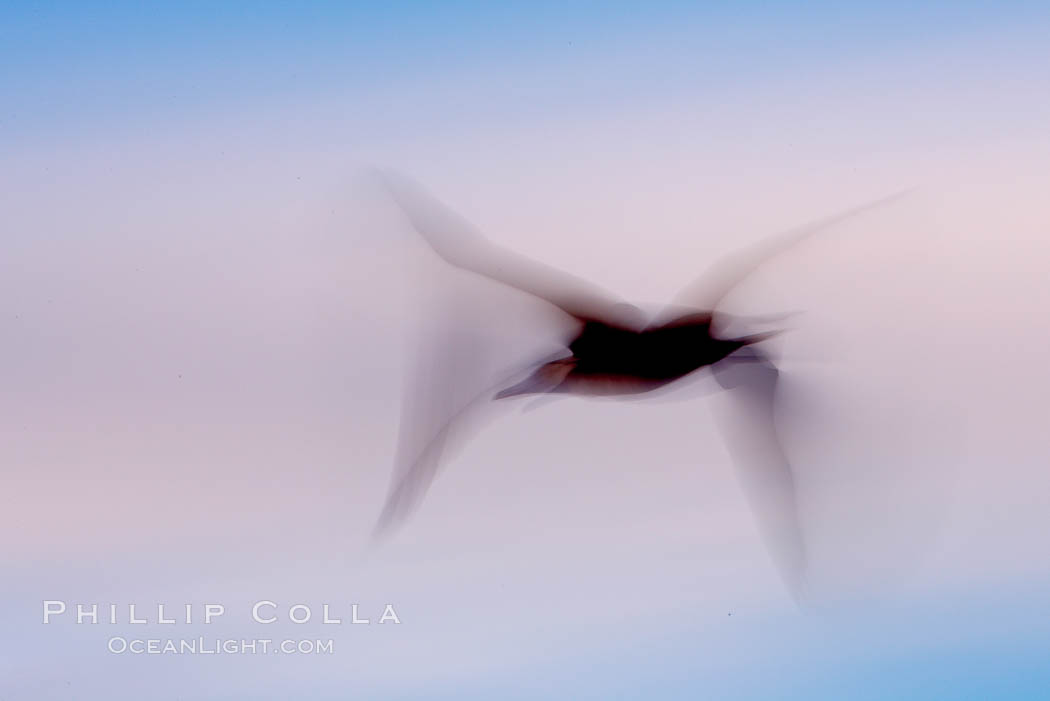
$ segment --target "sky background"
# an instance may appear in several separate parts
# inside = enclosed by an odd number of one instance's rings
[[[2,453],[0,699],[28,699],[696,699],[1043,699],[1050,688],[1050,515],[1046,271],[1050,265],[1050,12],[1044,3],[733,3],[194,3],[7,3],[0,12],[0,358],[0,449]],[[764,270],[730,300],[740,312],[804,311],[774,347],[786,379],[780,429],[798,475],[804,527],[814,556],[814,602],[801,612],[784,590],[759,537],[716,423],[720,396],[661,403],[565,401],[496,418],[450,462],[415,518],[382,549],[367,540],[385,492],[417,333],[438,292],[463,304],[462,319],[493,335],[493,311],[505,304],[528,317],[523,300],[441,268],[361,171],[378,164],[415,176],[499,243],[594,281],[635,302],[659,306],[720,256],[758,238],[908,187],[908,198],[822,235]],[[246,622],[252,601],[397,608],[402,625],[279,627],[295,637],[336,639],[334,656],[229,657],[109,655],[105,640],[143,627],[39,623],[41,599],[107,603],[223,602],[230,613],[215,626],[146,627],[150,635],[272,637],[276,631]]]

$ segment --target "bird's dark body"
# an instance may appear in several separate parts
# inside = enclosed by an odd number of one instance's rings
[[[768,336],[750,336],[738,339],[722,339],[712,335],[710,314],[699,312],[681,316],[667,323],[636,328],[584,319],[582,329],[568,345],[569,356],[542,364],[525,380],[503,390],[496,395],[498,399],[526,394],[553,393],[614,396],[644,393],[661,387],[703,367],[713,365],[747,345]]]
[[[690,315],[662,325],[651,327],[639,331],[614,327],[598,322],[586,322],[581,333],[568,345],[576,364],[572,374],[581,375],[593,374],[629,376],[654,381],[671,381],[706,365],[715,363],[741,347],[745,341],[716,339],[711,335],[709,315]]]

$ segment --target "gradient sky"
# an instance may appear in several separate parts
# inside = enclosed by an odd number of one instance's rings
[[[1044,699],[1050,686],[1050,545],[1045,308],[1050,247],[1050,11],[1044,3],[568,3],[169,3],[6,3],[0,14],[0,314],[4,327],[0,436],[7,485],[0,499],[3,562],[0,695],[2,699],[610,699]],[[382,550],[366,542],[385,491],[420,300],[443,288],[470,300],[480,321],[503,297],[469,279],[453,285],[359,171],[377,163],[410,172],[500,242],[648,304],[665,301],[716,257],[750,240],[907,187],[914,195],[773,265],[733,302],[748,311],[806,310],[777,351],[799,394],[781,418],[807,503],[807,530],[820,557],[819,603],[803,614],[787,598],[754,527],[714,420],[718,398],[659,404],[563,402],[497,419],[450,464],[417,517]],[[403,626],[293,631],[299,637],[336,637],[333,658],[132,658],[106,654],[105,639],[133,627],[41,626],[38,606],[45,597],[88,602],[220,601],[242,609],[257,599],[397,605]],[[220,627],[179,634],[261,635],[232,614]]]

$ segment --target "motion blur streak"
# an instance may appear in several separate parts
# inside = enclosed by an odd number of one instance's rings
[[[724,260],[679,298],[700,300],[710,306],[686,307],[679,304],[660,321],[648,321],[641,310],[564,273],[493,246],[468,223],[402,176],[387,174],[381,177],[412,226],[444,261],[548,302],[576,324],[557,358],[529,363],[527,377],[494,393],[484,385],[478,399],[458,389],[490,365],[487,348],[478,344],[469,330],[443,329],[440,336],[419,339],[416,352],[434,362],[418,378],[422,400],[408,398],[402,420],[400,446],[390,493],[377,525],[377,533],[385,532],[415,509],[434,479],[450,433],[462,415],[480,401],[536,394],[568,394],[612,397],[650,392],[682,379],[703,368],[713,367],[720,385],[736,394],[735,420],[728,425],[741,474],[741,481],[757,510],[762,529],[787,586],[797,599],[801,595],[806,573],[805,544],[799,525],[793,471],[780,445],[775,424],[778,374],[768,357],[755,346],[777,332],[754,333],[738,337],[724,335],[734,322],[718,305],[764,263],[812,235],[896,198],[887,198],[798,229]]]

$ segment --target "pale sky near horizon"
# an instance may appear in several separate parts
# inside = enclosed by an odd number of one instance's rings
[[[0,499],[4,564],[0,699],[554,698],[897,699],[1041,698],[1050,684],[1044,656],[1050,640],[1047,397],[1050,125],[1048,11],[1037,3],[735,5],[732,9],[671,3],[428,3],[180,4],[147,13],[128,3],[8,4],[0,13],[0,314],[4,327],[0,433],[6,486]],[[398,215],[360,176],[372,164],[409,172],[498,242],[651,306],[662,304],[717,257],[744,243],[905,188],[909,197],[813,240],[753,278],[732,303],[750,313],[802,310],[775,348],[793,395],[780,416],[818,562],[817,603],[801,613],[787,597],[758,535],[716,424],[719,396],[672,403],[562,401],[495,419],[450,462],[417,515],[387,546],[371,548],[367,537],[384,498],[418,314],[442,273]],[[254,600],[398,608],[401,626],[280,626],[281,634],[337,639],[334,656],[225,657],[109,655],[108,637],[146,635],[133,625],[40,624],[40,602],[224,602],[230,610],[222,624],[145,628],[150,636],[271,636],[244,618]],[[479,322],[500,293],[468,280]]]

